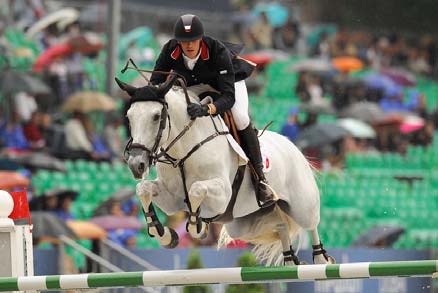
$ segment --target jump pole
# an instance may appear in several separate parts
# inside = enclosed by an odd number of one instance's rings
[[[0,291],[37,290],[45,290],[49,289],[56,290],[101,288],[118,287],[159,286],[208,284],[226,283],[231,284],[266,282],[285,282],[364,278],[395,277],[437,277],[438,267],[438,260],[420,260],[416,261],[374,262],[322,265],[305,265],[285,267],[252,267],[181,270],[134,272],[98,273],[67,275],[37,276],[12,277],[0,278]]]

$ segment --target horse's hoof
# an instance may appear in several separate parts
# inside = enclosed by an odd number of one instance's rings
[[[178,245],[179,241],[179,237],[178,235],[173,229],[169,228],[168,229],[169,233],[170,231],[170,235],[171,239],[169,244],[165,245],[162,246],[165,248],[172,249],[176,247]]]
[[[305,261],[300,261],[299,265],[307,265],[309,264]]]
[[[201,222],[201,227],[198,232],[198,226],[195,224],[189,224],[187,225],[187,229],[191,236],[196,239],[205,239],[208,235],[208,224],[202,221]]]
[[[329,255],[327,258],[328,264],[336,264],[336,262],[335,258]]]
[[[203,239],[207,238],[209,230],[209,225],[204,223],[205,224],[205,228],[202,230],[205,231],[201,234],[199,239]]]

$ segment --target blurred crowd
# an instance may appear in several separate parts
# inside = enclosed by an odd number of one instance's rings
[[[291,106],[287,117],[271,117],[286,122],[280,131],[305,151],[308,156],[315,159],[322,169],[342,168],[345,154],[351,152],[405,152],[408,144],[429,146],[437,126],[437,103],[432,110],[424,92],[417,86],[415,77],[427,78],[435,76],[438,70],[437,43],[429,36],[419,36],[414,39],[407,39],[398,34],[376,35],[339,29],[335,32],[320,30],[317,41],[309,45],[303,63],[293,65],[288,74],[297,75],[297,83],[281,85],[292,88],[298,103],[291,97]],[[44,152],[56,159],[103,161],[113,163],[121,160],[127,131],[123,123],[123,102],[117,103],[114,99],[99,91],[102,87],[95,75],[90,75],[83,64],[90,64],[96,72],[102,64],[100,57],[105,44],[96,31],[84,31],[76,16],[70,21],[58,21],[46,26],[33,26],[52,12],[44,0],[14,0],[0,10],[0,52],[3,59],[2,77],[10,76],[9,83],[1,82],[0,137],[0,156],[6,158],[40,152]],[[228,41],[245,44],[247,53],[263,52],[247,56],[259,65],[258,75],[262,75],[271,62],[278,62],[296,54],[298,44],[306,37],[302,32],[303,23],[285,7],[276,3],[246,3],[249,1],[236,1],[236,12],[232,20],[233,30]],[[304,133],[317,125],[320,118],[329,115],[336,118],[350,118],[360,120],[370,126],[372,134],[364,136],[347,133],[321,144],[304,143]],[[14,56],[28,56],[33,53],[28,50],[17,51],[5,35],[7,27],[28,35],[35,43],[35,51],[39,54],[25,71],[12,68],[10,60]],[[209,238],[202,241],[192,239],[186,231],[184,213],[168,218],[168,222],[180,235],[180,247],[216,244],[220,226],[213,224]],[[75,220],[69,208],[78,194],[57,198],[48,193],[34,208],[38,210],[53,211],[63,220]],[[139,218],[138,205],[131,200],[114,202],[107,211],[108,215]],[[134,248],[139,229],[111,229],[107,237],[122,245]],[[150,62],[155,57],[152,48],[139,48],[136,42],[129,42],[123,56]],[[352,114],[351,107],[360,104],[372,104],[373,112],[367,117],[359,117]],[[235,243],[240,247],[247,244]],[[364,75],[356,74],[365,71]]]
[[[435,42],[428,36],[420,36],[414,40],[408,40],[397,34],[382,35],[380,36],[340,30],[330,35],[324,30],[319,33],[319,38],[314,47],[310,49],[308,63],[303,62],[293,65],[292,69],[298,73],[297,80],[293,90],[300,104],[290,108],[287,120],[280,131],[300,146],[300,132],[318,127],[318,116],[329,115],[335,121],[340,118],[360,120],[366,123],[375,134],[366,137],[358,136],[354,133],[346,134],[336,140],[314,146],[304,147],[304,151],[313,158],[318,167],[328,166],[342,169],[346,153],[398,152],[405,155],[408,145],[427,146],[432,142],[434,134],[438,126],[438,105],[433,87],[419,86],[420,81],[431,77],[437,69],[437,56],[438,48]],[[425,90],[429,90],[427,99]]]

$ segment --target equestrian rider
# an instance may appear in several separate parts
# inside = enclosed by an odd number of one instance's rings
[[[214,98],[213,104],[203,105],[193,103],[189,104],[187,110],[191,119],[210,115],[221,114],[228,110],[232,112],[241,141],[241,145],[248,157],[258,178],[255,182],[256,198],[259,204],[263,208],[270,206],[274,203],[272,194],[266,186],[267,181],[263,172],[263,165],[257,133],[250,121],[248,109],[248,95],[244,79],[250,75],[255,66],[247,61],[238,57],[235,51],[237,45],[222,42],[211,37],[204,35],[203,25],[198,17],[189,13],[178,18],[174,27],[174,39],[169,40],[164,46],[156,62],[154,71],[174,71],[185,77],[188,86],[200,84],[208,84],[220,93],[219,97]],[[165,81],[166,76],[156,73],[151,76],[151,83],[156,85]]]

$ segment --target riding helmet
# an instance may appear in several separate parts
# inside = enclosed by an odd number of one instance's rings
[[[175,24],[174,29],[174,38],[178,41],[191,41],[201,39],[204,34],[204,30],[203,25],[199,18],[195,15],[190,14],[186,14],[179,17]]]

